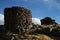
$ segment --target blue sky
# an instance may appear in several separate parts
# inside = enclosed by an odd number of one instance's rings
[[[4,16],[4,8],[9,7],[16,6],[20,6],[30,9],[32,12],[32,16],[33,18],[37,18],[41,19],[48,16],[56,20],[56,22],[60,24],[60,0],[0,0],[0,14],[3,14]]]

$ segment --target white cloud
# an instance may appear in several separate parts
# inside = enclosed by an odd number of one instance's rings
[[[0,14],[0,25],[4,25],[4,15]]]
[[[43,3],[48,5],[50,9],[51,8],[55,7],[56,9],[60,9],[60,2],[57,1],[59,0],[43,0]]]
[[[32,23],[36,24],[41,25],[41,22],[39,18],[32,18]]]
[[[40,2],[42,0],[24,0],[22,1],[33,3]]]
[[[60,4],[59,0],[23,0],[26,2],[30,2],[35,3],[33,2],[38,3],[36,2],[40,3],[41,2],[47,5],[49,9],[50,7],[50,9],[54,7],[57,9],[60,9]]]
[[[32,23],[36,24],[41,25],[41,22],[39,18],[32,18]],[[4,25],[4,15],[2,14],[0,14],[0,25]]]

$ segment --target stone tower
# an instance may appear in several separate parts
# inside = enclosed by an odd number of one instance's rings
[[[4,11],[4,16],[5,24],[4,24],[6,29],[12,32],[18,33],[21,32],[21,28],[22,30],[25,29],[30,29],[28,28],[32,26],[32,16],[31,11],[23,7],[13,7],[11,8],[5,8]]]

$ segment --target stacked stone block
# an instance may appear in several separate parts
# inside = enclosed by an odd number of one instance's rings
[[[20,32],[21,34],[21,30],[23,33],[24,29],[30,29],[28,28],[32,26],[32,16],[31,11],[25,8],[21,7],[13,7],[11,8],[5,8],[4,13],[4,18],[5,16],[4,20],[5,18],[5,24],[4,24],[6,29],[12,32],[16,32],[19,33]]]

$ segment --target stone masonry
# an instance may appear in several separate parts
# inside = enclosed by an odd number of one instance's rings
[[[6,29],[11,32],[18,33],[25,32],[26,30],[24,29],[30,29],[28,28],[32,26],[32,16],[31,11],[23,7],[12,7],[10,8],[5,8],[4,11],[4,16],[5,24],[4,24]]]

